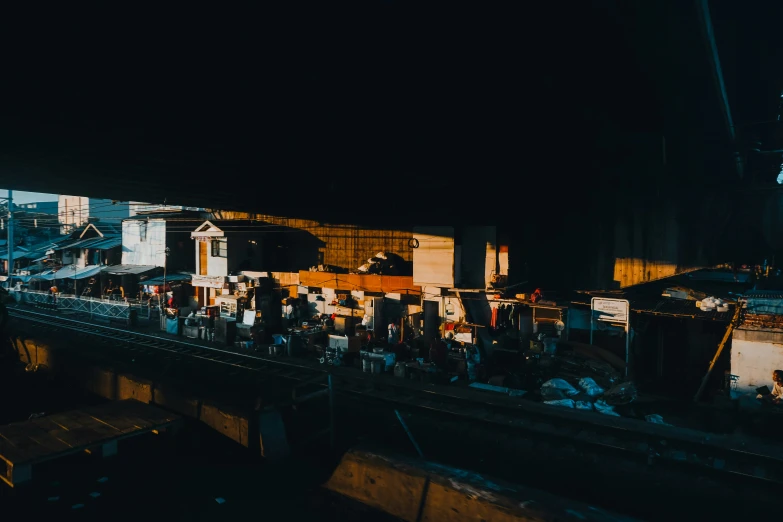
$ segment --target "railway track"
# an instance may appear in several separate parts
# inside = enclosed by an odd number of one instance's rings
[[[112,342],[114,346],[154,355],[169,354],[254,372],[262,378],[311,382],[320,375],[331,373],[336,392],[367,401],[386,404],[398,409],[462,421],[558,445],[573,447],[590,455],[610,455],[626,460],[641,462],[652,468],[663,467],[733,480],[741,479],[757,483],[776,484],[783,483],[783,451],[775,447],[741,445],[725,436],[649,424],[595,413],[562,409],[524,400],[511,400],[488,393],[484,395],[446,386],[420,386],[393,377],[368,375],[349,368],[334,368],[295,360],[263,356],[256,353],[244,353],[141,333],[18,308],[9,308],[9,318],[30,322],[45,330],[71,333]]]

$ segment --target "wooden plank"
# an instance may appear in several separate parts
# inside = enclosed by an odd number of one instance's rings
[[[37,442],[24,435],[13,430],[9,430],[5,426],[0,435],[7,445],[6,452],[9,445],[16,451],[12,461],[15,463],[28,461],[37,458],[42,454],[46,453],[46,449]]]
[[[67,443],[61,439],[53,436],[46,432],[40,431],[37,433],[32,433],[28,436],[33,440],[36,441],[41,447],[45,449],[46,453],[60,453],[65,451],[69,451],[72,447]]]
[[[29,422],[25,427],[26,435],[33,440],[37,442],[51,452],[67,451],[71,447],[59,438],[51,434],[47,428],[49,426],[45,423]]]
[[[50,433],[55,432],[61,431],[65,429],[59,424],[55,422],[49,417],[43,417],[36,420],[36,424],[39,428],[44,430]]]
[[[20,452],[20,450],[10,443],[10,442],[0,435],[0,458],[7,463],[12,464],[17,461],[22,461],[24,457],[24,454]]]
[[[64,430],[69,431],[77,429],[84,428],[84,427],[78,420],[74,419],[71,415],[65,414],[56,414],[48,417],[47,418],[50,422],[54,423]]]
[[[68,441],[74,441],[76,436],[80,440],[99,439],[109,437],[115,437],[121,434],[117,430],[99,422],[95,419],[77,410],[58,415],[55,421],[69,428],[68,432],[64,434]]]
[[[59,435],[60,440],[71,446],[74,449],[86,448],[94,444],[98,441],[103,440],[106,438],[88,428],[77,428],[70,430],[61,432]]]
[[[118,431],[118,435],[125,434],[140,430],[145,428],[145,426],[140,424],[137,419],[129,418],[122,416],[114,416],[98,419],[98,421]]]
[[[120,435],[122,433],[115,428],[102,423],[95,418],[81,411],[75,411],[73,412],[69,412],[69,420],[74,423],[78,423],[81,427],[80,427],[70,431],[79,431],[86,434],[88,431],[94,433],[94,438],[98,439],[115,437]]]
[[[70,447],[70,445],[67,441],[67,437],[61,435],[69,431],[47,417],[42,417],[44,418],[35,419],[35,425],[40,431],[44,432],[54,439],[60,442],[64,445]]]
[[[158,427],[164,427],[178,421],[180,417],[157,408],[132,400],[127,400],[80,410],[71,411],[0,427],[0,458],[10,469],[19,470],[21,475],[29,474],[31,465],[100,445],[103,451],[116,452],[116,445],[119,438],[146,433]],[[15,472],[9,477],[0,477],[4,481],[13,487],[18,481]]]

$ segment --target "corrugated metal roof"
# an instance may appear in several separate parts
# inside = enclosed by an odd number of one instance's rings
[[[57,251],[64,250],[74,247],[74,248],[78,248],[76,245],[86,240],[72,239],[69,241],[65,241],[58,244],[53,249]]]
[[[121,246],[122,242],[121,237],[107,237],[105,238],[94,238],[86,240],[79,244],[78,248],[85,249],[90,248],[88,249],[106,250],[117,247]]]
[[[189,282],[192,278],[191,274],[174,273],[172,274],[167,274],[165,278],[166,283],[181,282]],[[164,276],[157,276],[152,278],[148,279],[142,281],[143,284],[153,286],[164,285]]]
[[[709,311],[703,311],[696,307],[695,301],[678,299],[664,298],[654,300],[635,300],[631,301],[631,310],[636,313],[649,314],[663,316],[687,318],[725,322],[727,323],[731,321],[735,310],[734,305],[729,305],[729,309],[727,312]]]
[[[111,236],[107,237],[98,237],[79,240],[73,240],[70,242],[61,244],[54,249],[56,250],[63,250],[76,248],[81,249],[92,249],[105,250],[121,246],[123,240],[118,236]]]
[[[150,271],[154,270],[159,267],[149,265],[116,265],[112,266],[103,267],[102,272],[114,275],[141,274]]]
[[[744,297],[747,299],[770,299],[774,300],[779,299],[783,299],[783,291],[779,290],[750,290],[744,293]]]
[[[31,276],[30,280],[45,280],[50,281],[55,279],[55,275],[58,270],[48,270]]]
[[[83,267],[74,267],[74,265],[68,265],[58,270],[54,275],[54,279],[82,279],[95,276],[100,272],[102,267],[99,265],[90,265]]]

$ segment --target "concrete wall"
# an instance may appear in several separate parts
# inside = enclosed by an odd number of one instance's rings
[[[731,352],[731,374],[739,377],[732,391],[733,396],[754,392],[757,387],[767,386],[771,389],[773,384],[771,376],[772,372],[777,369],[783,369],[783,331],[758,330],[742,328],[737,328],[733,334]]]
[[[453,288],[455,284],[455,250],[454,231],[453,227],[429,227],[423,226],[414,228],[413,236],[419,247],[414,249],[413,256],[413,280],[415,286],[434,286],[448,288]]]
[[[405,457],[388,455],[360,449],[353,449],[344,455],[339,465],[325,485],[330,490],[381,510],[398,519],[408,522],[428,521],[433,522],[495,522],[561,520],[601,521],[625,519],[590,506],[581,504],[539,491],[531,490],[467,471],[422,460],[415,460]]]
[[[116,368],[109,364],[90,363],[79,356],[71,356],[63,344],[53,340],[13,338],[12,343],[20,360],[31,371],[48,371],[92,393],[109,400],[133,399],[144,403],[157,405],[165,409],[199,420],[225,436],[246,447],[259,450],[261,457],[278,458],[286,456],[289,451],[284,424],[278,411],[273,409],[259,412],[240,406],[233,405],[205,394],[202,387],[194,385],[187,389],[183,384],[170,382],[161,377],[159,371],[153,372],[157,377],[144,374],[145,369],[140,368],[132,373]]]
[[[307,270],[313,265],[324,264],[338,267],[348,270],[355,270],[378,252],[389,252],[397,255],[407,262],[412,261],[414,252],[409,245],[413,229],[403,227],[386,229],[368,228],[353,224],[331,224],[308,220],[258,214],[224,211],[214,211],[215,219],[253,219],[292,229],[289,234],[282,234],[278,240],[284,243],[301,243],[308,240],[303,234],[310,237],[308,243],[318,243],[318,249],[308,248],[291,255],[291,260],[298,264],[289,270]],[[361,210],[357,210],[357,222],[361,222]]]

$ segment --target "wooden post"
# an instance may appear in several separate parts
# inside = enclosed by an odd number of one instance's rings
[[[701,384],[694,397],[694,402],[698,402],[706,386],[710,376],[734,328],[738,325],[742,307],[742,303],[738,301],[736,305],[735,312],[729,325],[719,345],[713,358],[710,363],[706,374],[702,380]]]

